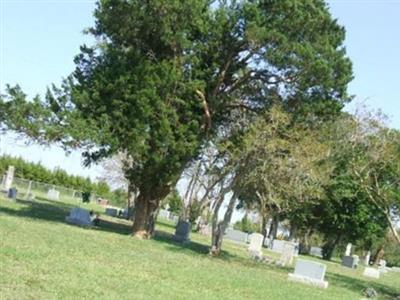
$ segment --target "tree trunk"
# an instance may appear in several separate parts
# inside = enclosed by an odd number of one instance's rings
[[[132,231],[132,235],[144,239],[150,238],[154,236],[154,231],[156,219],[159,208],[159,204],[161,200],[167,196],[170,190],[169,187],[164,187],[150,190],[148,189],[144,189],[140,191],[139,196],[135,199],[134,220]]]
[[[267,215],[262,215],[261,226],[261,234],[262,234],[264,238],[263,239],[263,245],[264,243],[264,242],[267,236],[267,227],[266,229],[267,225],[268,217]]]
[[[386,218],[388,222],[389,227],[392,233],[394,238],[399,245],[400,243],[400,238],[398,234],[395,226],[392,221],[390,216],[390,212],[386,212],[388,213],[385,213]]]
[[[278,230],[279,223],[279,219],[277,215],[275,214],[273,217],[271,224],[269,233],[268,237],[271,239],[276,239]]]
[[[339,242],[341,238],[341,234],[338,234],[335,239],[331,239],[326,242],[322,248],[323,255],[323,259],[326,260],[331,260],[332,256],[336,246]]]
[[[384,251],[383,245],[382,247],[381,245],[374,257],[374,266],[378,266],[379,265],[379,261],[383,258],[385,252]]]
[[[290,230],[289,241],[294,241],[296,239],[297,235],[298,228],[297,225],[293,224],[291,224]]]
[[[213,218],[212,235],[212,242],[210,252],[211,256],[219,256],[221,253],[223,237],[226,229],[231,219],[235,206],[237,198],[235,193],[233,193],[230,200],[226,211],[224,217],[223,221],[218,222],[218,212],[222,204],[224,199],[224,195],[220,198],[217,204]]]
[[[299,245],[299,253],[302,254],[309,254],[310,250],[311,246],[310,248],[309,240],[314,231],[312,228],[308,228],[304,235],[301,239]]]

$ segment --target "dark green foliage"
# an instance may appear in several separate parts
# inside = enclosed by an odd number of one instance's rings
[[[37,98],[29,103],[19,87],[8,87],[0,102],[1,127],[24,133],[41,142],[58,142],[67,148],[84,147],[86,163],[95,162],[121,151],[127,153],[134,163],[125,173],[126,178],[140,191],[138,202],[142,203],[138,211],[151,213],[176,183],[187,164],[197,156],[203,144],[223,132],[229,135],[232,126],[242,119],[239,129],[248,124],[254,114],[269,108],[274,103],[280,103],[300,119],[312,119],[311,115],[330,117],[336,115],[349,98],[346,85],[352,78],[351,65],[343,46],[345,31],[331,16],[323,0],[304,1],[280,0],[258,1],[221,1],[217,4],[208,0],[167,1],[163,0],[139,1],[100,0],[94,14],[96,21],[95,26],[87,30],[98,41],[93,47],[83,46],[75,59],[76,69],[61,86],[48,91],[44,101]],[[148,220],[152,214],[139,220],[148,232],[154,223]]]
[[[182,210],[182,206],[183,204],[182,199],[177,190],[178,189],[173,189],[163,202],[164,207],[167,203],[169,207],[168,210],[176,215],[180,215],[180,214]]]
[[[90,201],[91,192],[87,191],[83,192],[82,193],[82,202],[87,203],[91,202]]]

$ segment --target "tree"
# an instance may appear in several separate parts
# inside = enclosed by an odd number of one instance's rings
[[[86,163],[93,163],[119,152],[125,152],[134,163],[125,173],[125,178],[140,191],[135,201],[134,236],[151,237],[154,232],[155,217],[161,199],[167,196],[189,162],[197,157],[202,145],[224,130],[229,134],[231,123],[236,121],[238,114],[246,115],[249,124],[252,115],[265,109],[273,102],[280,102],[290,111],[305,117],[311,113],[324,116],[336,114],[349,98],[346,91],[347,84],[351,79],[351,66],[342,44],[345,32],[330,15],[326,4],[320,0],[302,2],[289,0],[269,1],[214,1],[205,0],[171,1],[156,0],[143,1],[100,0],[95,11],[96,25],[86,31],[95,37],[97,43],[91,47],[84,45],[75,59],[76,69],[63,83],[60,88],[53,86],[43,101],[38,97],[29,103],[19,87],[8,87],[0,103],[1,128],[19,131],[43,142],[58,142],[67,149],[78,147],[84,148]]]

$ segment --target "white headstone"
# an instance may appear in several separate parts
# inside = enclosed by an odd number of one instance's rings
[[[283,266],[291,265],[292,264],[296,246],[294,243],[290,242],[285,242],[281,256],[279,260],[279,264]]]
[[[261,234],[257,233],[253,233],[250,238],[250,243],[248,249],[249,252],[251,256],[260,257],[262,257],[262,250],[261,252],[264,236]]]
[[[318,247],[311,247],[310,250],[310,255],[318,257],[322,257],[323,256],[322,253],[322,248]]]
[[[76,207],[71,210],[70,215],[66,217],[66,222],[77,225],[84,226],[88,226],[92,225],[92,222],[89,211],[86,210],[78,207]]]
[[[324,281],[324,278],[326,270],[326,265],[312,261],[302,260],[298,259],[295,268],[294,273],[289,273],[288,279],[292,281],[300,282],[318,287],[323,288],[328,288],[328,282]]]
[[[14,177],[15,170],[14,166],[9,166],[5,176],[3,188],[4,188],[4,190],[8,192],[9,190],[12,186],[13,181]]]
[[[371,253],[372,252],[368,251],[364,258],[364,264],[367,266],[369,266],[370,257]]]
[[[380,271],[377,269],[369,267],[367,267],[364,269],[363,276],[368,277],[379,279],[380,275]]]
[[[50,189],[49,191],[48,189],[47,197],[51,200],[59,200],[59,196],[60,192],[54,189]]]
[[[345,257],[346,256],[350,256],[351,255],[351,251],[352,245],[351,243],[348,243],[346,247]]]

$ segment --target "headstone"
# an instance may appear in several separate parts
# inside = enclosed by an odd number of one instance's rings
[[[15,188],[10,188],[8,191],[8,195],[7,193],[8,198],[15,200],[16,200],[17,196],[17,189]]]
[[[250,239],[250,243],[248,247],[248,250],[251,257],[259,258],[262,257],[262,251],[261,251],[263,243],[264,236],[262,234],[256,233],[252,233]]]
[[[59,193],[60,195],[59,191],[58,191],[54,189],[50,189],[49,191],[48,189],[47,198],[49,198],[51,200],[59,200]]]
[[[158,216],[164,219],[169,219],[170,213],[169,211],[161,209],[158,214]]]
[[[287,241],[275,239],[270,242],[271,246],[270,248],[272,252],[273,251],[278,253],[282,253],[284,251],[285,243],[287,243]],[[297,257],[299,253],[299,243],[290,242],[295,245],[293,255]]]
[[[92,225],[92,219],[91,219],[89,211],[88,210],[77,207],[76,207],[71,210],[70,215],[66,217],[66,222],[68,223],[77,225],[82,226],[88,226]]]
[[[190,229],[190,222],[184,221],[179,221],[177,225],[173,239],[175,242],[186,243],[190,241],[189,239]]]
[[[294,243],[290,242],[285,242],[281,256],[278,263],[282,266],[292,265],[296,245]]]
[[[380,271],[377,269],[371,267],[367,267],[364,269],[363,276],[373,278],[379,279],[380,275]]]
[[[323,255],[322,254],[322,248],[318,247],[311,247],[310,250],[309,254],[313,256],[320,257],[321,259]]]
[[[105,210],[105,214],[109,216],[116,217],[118,214],[118,209],[109,207],[108,206]]]
[[[348,243],[346,247],[345,256],[350,256],[351,255],[351,251],[352,245],[351,243]]]
[[[321,288],[328,288],[328,282],[324,280],[326,269],[326,265],[312,261],[301,260],[299,258],[296,263],[294,273],[289,273],[289,280],[311,285]]]
[[[342,266],[348,267],[349,268],[357,268],[359,259],[358,256],[354,255],[352,256],[344,256],[342,259]]]
[[[379,268],[378,268],[381,273],[387,273],[388,271],[386,265],[386,261],[382,259],[379,262]]]
[[[14,166],[9,166],[5,176],[3,187],[4,191],[8,192],[12,186],[13,181],[14,177],[15,170]]]
[[[272,243],[271,239],[270,239],[266,237],[264,240],[264,246],[268,248],[272,248]]]
[[[247,243],[247,240],[248,234],[244,232],[230,228],[227,228],[225,232],[225,238],[230,240],[242,243]]]
[[[128,207],[123,210],[123,218],[127,220],[131,219],[131,218],[133,215],[134,211],[134,207],[132,206],[130,207]]]
[[[364,257],[363,262],[364,260],[364,265],[369,266],[370,257],[371,253],[369,250]]]

